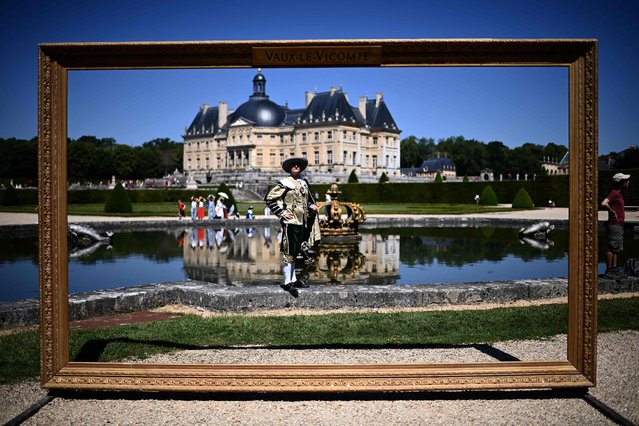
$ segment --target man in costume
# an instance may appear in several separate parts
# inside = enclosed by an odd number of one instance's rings
[[[301,175],[308,165],[308,161],[304,158],[292,157],[282,162],[282,168],[291,175],[282,179],[268,191],[265,197],[266,206],[280,219],[282,227],[282,241],[280,248],[283,255],[283,270],[284,280],[283,289],[295,295],[298,288],[307,288],[308,284],[296,277],[295,268],[295,258],[303,252],[303,245],[313,246],[320,239],[319,224],[317,213],[318,208],[313,198],[309,183]]]

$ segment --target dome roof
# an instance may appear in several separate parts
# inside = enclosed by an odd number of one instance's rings
[[[266,79],[261,73],[261,69],[258,69],[258,73],[253,79],[253,95],[249,97],[249,100],[238,107],[236,111],[230,116],[229,123],[232,124],[242,118],[253,123],[257,126],[265,126],[269,127],[278,126],[284,122],[286,114],[283,108],[270,100],[266,93]]]
[[[274,126],[278,126],[285,120],[285,113],[282,107],[267,99],[251,99],[244,103],[237,108],[230,118],[229,123],[231,124],[242,118],[253,123],[257,126],[266,126],[270,127]]]

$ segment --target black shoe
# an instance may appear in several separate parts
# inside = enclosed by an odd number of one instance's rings
[[[288,292],[294,297],[298,297],[299,294],[297,289],[295,288],[290,284],[284,284],[280,286],[282,289]]]
[[[308,284],[302,280],[297,280],[291,285],[295,288],[308,288],[310,287],[309,284]]]

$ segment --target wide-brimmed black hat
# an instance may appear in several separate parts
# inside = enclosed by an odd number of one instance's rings
[[[301,171],[304,171],[308,165],[308,160],[304,158],[298,157],[293,157],[286,159],[282,164],[282,168],[288,173],[290,173],[291,169],[294,164],[298,164],[300,167]]]

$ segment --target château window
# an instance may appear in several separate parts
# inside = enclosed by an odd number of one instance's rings
[[[327,131],[327,140],[332,140],[333,138],[333,131],[329,131],[331,130]]]
[[[374,155],[372,157],[372,167],[375,168],[377,167],[377,157],[378,156]]]
[[[315,142],[319,142],[320,138],[319,137],[319,132],[314,132],[314,140]]]
[[[314,151],[314,163],[316,164],[320,164],[320,156],[319,151]]]
[[[305,142],[303,143],[307,142],[307,135],[306,133],[302,133],[302,142]]]
[[[327,151],[327,164],[333,164],[333,154],[332,150],[328,150],[330,151]]]

